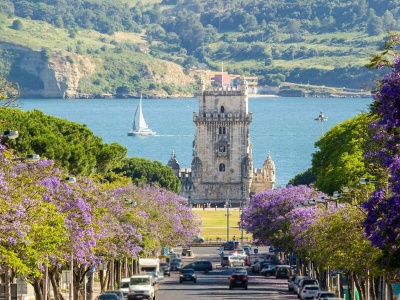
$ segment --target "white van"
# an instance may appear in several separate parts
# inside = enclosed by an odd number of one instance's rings
[[[123,294],[126,299],[127,297],[129,292],[130,278],[123,278],[119,284],[119,290],[122,291]]]

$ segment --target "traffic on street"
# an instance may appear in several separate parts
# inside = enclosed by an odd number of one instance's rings
[[[172,299],[176,300],[191,299],[268,299],[272,300],[285,299],[297,299],[296,295],[288,291],[288,279],[276,279],[275,276],[263,276],[251,272],[248,266],[244,268],[247,270],[248,284],[247,289],[239,286],[229,289],[230,278],[233,272],[236,267],[221,267],[220,262],[220,249],[215,247],[197,247],[192,249],[192,257],[183,256],[184,266],[194,261],[211,261],[213,266],[213,270],[208,272],[202,271],[196,271],[197,278],[195,283],[192,281],[186,281],[180,282],[180,271],[172,271],[170,277],[165,277],[159,284],[158,292],[156,297],[159,299]],[[267,252],[267,248],[260,250],[260,254],[251,256],[252,263],[260,255]],[[174,249],[176,253],[179,253],[180,249]]]

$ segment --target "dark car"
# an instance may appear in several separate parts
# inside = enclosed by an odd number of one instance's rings
[[[193,262],[183,267],[185,268],[182,269],[190,268],[194,269],[196,271],[204,271],[206,272],[211,271],[213,270],[212,263],[209,261],[193,261]]]
[[[234,250],[235,248],[235,243],[233,241],[229,241],[223,244],[223,249],[226,250]]]
[[[289,279],[292,274],[292,272],[290,266],[278,266],[276,269],[275,276],[277,279],[280,278],[285,278]]]
[[[183,266],[183,261],[180,259],[172,259],[170,263],[170,270],[173,271],[177,271],[181,270],[181,269]]]
[[[240,273],[236,273],[231,275],[229,283],[229,289],[233,289],[235,287],[241,287],[247,290],[248,288],[248,276],[244,274]]]
[[[164,276],[169,276],[170,278],[170,264],[168,263],[160,263],[160,271],[163,272]]]
[[[104,294],[100,294],[97,298],[97,300],[119,300],[118,296],[116,294],[112,293],[102,293]]]
[[[181,272],[179,279],[180,283],[182,283],[184,281],[193,281],[195,284],[197,280],[197,277],[193,268],[184,268],[186,269],[182,269]]]
[[[122,291],[120,290],[108,290],[103,293],[105,294],[113,294],[118,295],[116,296],[120,299],[118,300],[125,300],[125,297]]]

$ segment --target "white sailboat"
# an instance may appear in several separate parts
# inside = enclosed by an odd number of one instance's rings
[[[142,96],[141,94],[140,100],[135,112],[132,128],[128,133],[127,135],[130,136],[155,136],[157,132],[152,131],[148,126],[145,121],[142,110]],[[138,114],[139,115],[138,128],[136,125],[136,118]]]

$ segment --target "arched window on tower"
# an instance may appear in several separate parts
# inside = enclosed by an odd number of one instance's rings
[[[226,112],[225,111],[224,106],[221,106],[220,111],[222,113]]]
[[[219,166],[219,171],[221,172],[225,172],[225,164],[221,163]]]
[[[226,134],[226,127],[219,127],[219,134]]]

